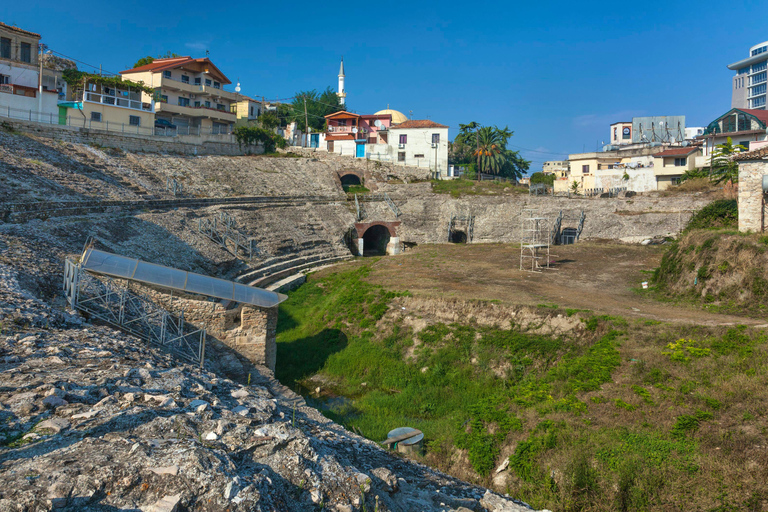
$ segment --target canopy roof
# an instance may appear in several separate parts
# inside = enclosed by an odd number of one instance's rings
[[[285,295],[238,283],[168,267],[89,248],[84,253],[81,259],[83,268],[93,273],[130,280],[170,289],[264,307],[273,307],[287,299]]]

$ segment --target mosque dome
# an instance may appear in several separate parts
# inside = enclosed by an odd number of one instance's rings
[[[393,125],[402,123],[408,120],[406,116],[400,112],[395,110],[389,109],[379,111],[374,114],[377,115],[391,115],[391,121]]]

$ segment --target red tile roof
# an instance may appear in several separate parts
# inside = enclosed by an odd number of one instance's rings
[[[739,153],[733,157],[733,160],[739,161],[746,160],[761,160],[768,159],[768,146],[765,146],[753,151]]]
[[[686,156],[701,149],[697,146],[689,146],[687,147],[671,148],[661,152],[653,154],[654,157],[661,157],[682,156]]]
[[[14,26],[8,25],[4,23],[0,22],[0,27],[10,30],[16,31],[26,35],[28,35],[39,38],[41,37],[41,35],[30,31],[24,30]]]
[[[341,133],[339,134],[327,134],[325,138],[326,141],[349,140],[356,140],[355,134],[351,133]]]
[[[430,120],[409,120],[402,123],[394,125],[390,128],[395,129],[403,129],[426,128],[448,128],[448,126],[436,123]]]
[[[344,111],[339,111],[325,116],[323,116],[327,119],[333,119],[337,118],[342,119],[356,119],[362,117],[358,115],[350,112]]]
[[[201,66],[210,66],[215,74],[219,76],[221,82],[225,84],[231,84],[230,80],[211,62],[209,58],[192,58],[189,56],[184,56],[180,57],[156,59],[151,63],[119,72],[122,74],[126,74],[151,71],[152,72],[159,72],[176,68],[191,64],[197,64]]]

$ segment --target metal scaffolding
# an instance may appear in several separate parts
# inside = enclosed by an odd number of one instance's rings
[[[255,240],[247,235],[241,232],[236,226],[234,218],[226,212],[220,211],[218,217],[211,219],[202,218],[198,219],[198,231],[203,234],[226,250],[231,252],[237,257],[242,257],[250,260],[259,253]]]
[[[132,334],[147,342],[160,347],[177,357],[199,365],[203,367],[205,352],[206,329],[197,327],[185,321],[183,311],[179,316],[175,316],[155,304],[148,298],[128,288],[128,281],[104,276],[96,277],[90,273],[78,262],[67,259],[65,263],[64,289],[68,302],[73,309],[81,311]]]
[[[520,270],[535,272],[541,272],[544,268],[550,269],[550,253],[551,237],[550,224],[547,218],[540,215],[537,209],[523,209],[521,216],[520,255]]]

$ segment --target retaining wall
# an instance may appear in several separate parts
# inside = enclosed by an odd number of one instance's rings
[[[749,231],[758,232],[764,231],[764,194],[762,188],[762,180],[764,175],[768,175],[768,161],[745,161],[739,163],[738,200],[739,231],[745,232]]]
[[[263,154],[264,150],[263,146],[250,147],[247,152],[235,143],[210,140],[205,136],[190,136],[168,137],[152,136],[108,131],[60,125],[54,125],[0,117],[0,122],[13,129],[43,137],[74,143],[94,145],[105,147],[117,148],[130,152],[140,152],[163,153],[185,155],[216,155],[237,156],[247,154]],[[221,137],[213,135],[214,139]]]

